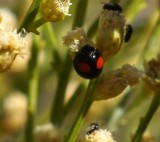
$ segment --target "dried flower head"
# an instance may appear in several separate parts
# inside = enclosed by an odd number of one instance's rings
[[[36,142],[45,142],[43,141],[50,142],[62,142],[62,137],[58,129],[50,123],[47,124],[39,126],[37,126],[34,132]]]
[[[114,140],[111,133],[105,129],[100,129],[98,124],[97,123],[93,123],[89,126],[91,126],[91,128],[84,137],[84,138],[83,142],[117,142],[115,141]]]
[[[72,15],[68,13],[69,11],[70,4],[71,5],[73,4],[69,2],[71,1],[69,0],[43,0],[41,7],[42,12],[44,20],[48,21],[49,22],[56,22],[62,20],[63,20],[66,15],[69,16],[70,16]]]
[[[0,24],[0,72],[6,71],[6,70],[10,69],[11,66],[13,62],[17,56],[18,55],[22,57],[26,52],[25,50],[28,46],[28,44],[25,37],[23,37],[21,33],[17,33],[17,31],[16,30],[12,30],[9,26],[8,28],[8,24],[5,25],[3,19],[3,15],[0,15],[1,19]]]
[[[4,132],[9,133],[14,133],[20,131],[24,126],[26,121],[27,115],[26,117],[27,109],[27,97],[23,94],[20,92],[13,92],[13,93],[5,98],[2,104],[2,114],[0,118],[1,128],[2,128]]]
[[[68,35],[63,36],[62,41],[63,39],[63,44],[68,47],[69,47],[71,51],[73,54],[79,51],[83,46],[88,44],[94,47],[95,47],[94,43],[91,41],[85,32],[82,28],[77,28],[79,27],[75,28],[75,30],[70,31],[66,34]]]
[[[103,55],[105,58],[105,60],[107,60],[109,59],[118,52],[120,48],[124,38],[124,35],[126,23],[125,17],[124,17],[122,12],[120,12],[112,10],[104,9],[104,10],[100,16],[98,30],[97,34],[96,43],[97,47],[102,51]]]
[[[147,62],[144,62],[145,74],[142,75],[142,78],[147,85],[152,89],[155,90],[159,90],[160,86],[160,53],[159,53],[156,59],[152,59]]]
[[[119,69],[112,71],[106,75],[107,74],[100,76],[100,77],[97,83],[97,85],[95,89],[94,100],[104,100],[115,97],[116,96],[123,92],[125,88],[129,85],[132,86],[138,83],[138,82],[140,75],[138,70],[134,67],[128,64],[126,64],[120,69]]]

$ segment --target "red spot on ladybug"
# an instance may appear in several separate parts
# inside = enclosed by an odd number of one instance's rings
[[[98,77],[102,71],[104,63],[104,61],[101,53],[100,50],[87,44],[88,45],[83,46],[79,52],[75,55],[74,60],[74,67],[77,73],[82,77],[88,79],[92,79]]]
[[[96,64],[97,68],[98,69],[99,69],[103,68],[104,62],[103,58],[101,57],[99,57]]]
[[[89,73],[91,70],[90,66],[86,63],[82,62],[83,63],[80,63],[77,65],[80,71],[85,73]]]

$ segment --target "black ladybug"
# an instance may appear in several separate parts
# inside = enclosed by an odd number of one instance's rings
[[[87,44],[88,45],[83,46],[77,54],[75,55],[74,60],[74,67],[77,73],[82,77],[88,79],[93,79],[99,76],[102,71],[103,65],[104,65],[104,61],[100,51],[98,50],[100,49],[98,49]]]
[[[126,42],[128,42],[129,41],[133,32],[132,26],[131,25],[127,25],[126,30],[126,34],[124,40]]]
[[[90,126],[91,127],[89,131],[87,131],[87,133],[88,135],[92,133],[97,130],[99,130],[99,125],[96,123],[91,123]]]
[[[117,5],[119,4],[113,3],[106,3],[105,5],[104,3],[103,9],[106,10],[104,9],[108,10],[112,10],[115,11],[122,12],[122,10],[121,6]]]

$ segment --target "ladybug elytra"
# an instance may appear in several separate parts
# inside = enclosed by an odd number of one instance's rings
[[[82,77],[88,79],[92,79],[98,77],[102,71],[103,65],[104,65],[104,61],[101,53],[99,50],[99,49],[96,48],[87,44],[88,45],[83,46],[77,54],[75,55],[74,60],[74,67],[77,73]]]

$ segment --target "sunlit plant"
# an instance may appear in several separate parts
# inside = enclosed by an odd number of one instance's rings
[[[122,141],[139,142],[160,141],[158,128],[155,126],[159,124],[158,111],[160,100],[160,59],[159,42],[160,32],[159,21],[160,17],[158,3],[160,1],[145,1],[141,0],[129,2],[125,0],[119,1],[96,1],[80,0],[76,1],[64,0],[33,0],[30,2],[23,2],[12,5],[7,0],[3,5],[9,8],[0,10],[0,70],[1,74],[0,79],[1,88],[0,95],[0,126],[1,134],[0,141],[7,141],[7,139],[19,142],[23,141],[30,142],[54,141],[55,142],[120,142]],[[12,12],[8,10],[12,8]]]

